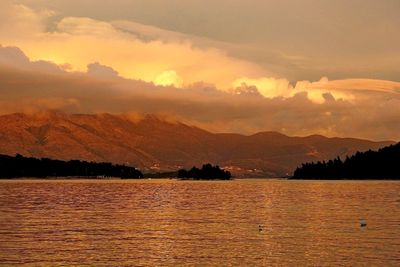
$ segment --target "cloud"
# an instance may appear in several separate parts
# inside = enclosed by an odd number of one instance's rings
[[[165,71],[158,75],[154,80],[154,84],[156,85],[167,86],[171,86],[180,87],[183,85],[183,81],[182,78],[177,75],[176,71],[172,70],[167,70],[169,71]]]
[[[315,89],[339,90],[344,91],[355,91],[376,92],[380,92],[394,94],[400,94],[400,82],[396,82],[383,80],[363,79],[349,79],[329,81],[327,78],[322,78],[319,82],[309,83],[299,85],[299,87],[305,87]]]
[[[93,18],[61,15],[46,9],[33,9],[23,5],[14,4],[15,1],[3,0],[0,12],[0,61],[0,112],[5,113],[30,109],[62,109],[69,112],[80,112],[151,113],[160,114],[215,131],[251,133],[262,130],[274,130],[293,135],[322,134],[332,136],[352,136],[376,139],[400,139],[398,122],[400,113],[399,104],[400,82],[366,79],[353,79],[331,80],[323,78],[316,81],[302,80],[295,82],[291,79],[275,74],[251,59],[261,57],[270,62],[269,67],[275,64],[295,72],[303,68],[314,68],[309,57],[294,53],[285,53],[277,51],[271,53],[243,40],[238,43],[219,41],[163,29],[130,21],[114,20],[107,21]],[[365,65],[369,58],[363,58],[356,62],[349,61],[341,64],[348,64],[342,70],[357,69],[357,63],[370,69],[372,63],[382,63],[382,59]],[[320,61],[326,61],[325,69],[330,73],[329,58],[318,57],[316,69],[321,69]],[[383,59],[395,66],[398,58],[388,56]]]
[[[332,82],[329,82],[326,77],[321,78],[321,80],[316,82],[304,81],[298,81],[294,87],[287,79],[279,79],[268,77],[264,77],[256,79],[246,78],[241,78],[234,81],[232,86],[237,87],[241,85],[253,86],[257,88],[261,95],[267,98],[273,98],[280,97],[287,98],[295,96],[295,95],[303,92],[307,93],[307,96],[312,102],[321,104],[325,102],[327,94],[329,94],[331,98],[338,99],[344,99],[350,101],[354,99],[354,95],[348,89],[346,86],[340,88],[332,86]],[[364,84],[368,87],[368,83]]]
[[[15,47],[4,47],[0,45],[0,65],[16,67],[22,69],[39,71],[48,72],[61,72],[63,68],[51,62],[41,60],[35,61],[31,61],[19,48]]]
[[[103,65],[97,62],[95,63],[88,64],[87,69],[87,73],[92,76],[100,78],[115,78],[119,77],[119,75],[117,71],[116,71],[112,68],[108,66]]]
[[[243,84],[251,86],[255,86],[261,94],[265,97],[271,98],[278,97],[292,97],[295,93],[290,83],[287,79],[278,79],[267,77],[255,79],[249,78],[240,78],[234,81],[233,84],[234,88],[239,87]]]
[[[351,85],[357,84],[368,90],[360,90],[355,87],[346,87],[345,82],[324,80],[314,83],[305,83],[298,89],[288,86],[294,92],[283,97],[265,97],[258,92],[257,87],[243,84],[231,92],[220,91],[210,84],[199,82],[181,89],[170,86],[160,86],[143,81],[126,79],[119,77],[108,79],[83,72],[49,72],[39,71],[35,62],[28,60],[24,68],[9,65],[0,67],[0,113],[54,109],[75,113],[99,113],[103,112],[135,114],[155,114],[218,132],[237,132],[249,134],[266,130],[273,130],[292,135],[300,135],[321,134],[331,136],[348,136],[380,140],[385,139],[400,139],[400,127],[398,123],[400,111],[400,97],[397,93],[398,83],[381,83],[377,81],[350,81]],[[308,95],[311,90],[320,90],[321,82],[327,89],[330,85],[340,92],[350,92],[355,96],[351,101],[343,98],[338,98],[328,91],[322,94],[323,102],[314,102]],[[99,63],[89,67],[108,73],[116,73]],[[0,53],[13,54],[16,50],[3,48]],[[338,89],[338,83],[343,86]]]
[[[175,72],[173,84],[191,84],[201,80],[216,84],[218,88],[225,89],[229,88],[233,80],[242,75],[252,76],[266,74],[265,70],[255,64],[229,56],[225,51],[214,47],[196,46],[188,36],[181,35],[175,38],[167,38],[163,32],[148,29],[144,26],[135,25],[140,31],[130,31],[119,24],[115,24],[83,17],[63,17],[58,21],[53,18],[49,19],[49,13],[36,11],[23,6],[6,5],[3,17],[0,17],[0,23],[12,21],[21,21],[15,28],[12,23],[0,29],[0,43],[20,47],[33,60],[44,60],[51,61],[60,65],[68,63],[73,71],[86,71],[87,65],[96,62],[109,66],[118,72],[120,76],[126,78],[139,79],[149,82],[155,82]],[[32,25],[26,29],[19,24],[23,25],[27,24]],[[18,36],[13,33],[19,31]],[[51,32],[47,29],[51,26]]]
[[[47,31],[46,30],[46,19],[53,14],[47,10],[35,11],[28,7],[23,5],[17,4],[13,4],[13,2],[8,0],[2,1],[2,6],[0,10],[0,33],[10,39],[25,39],[28,32],[28,38],[31,38],[33,35]]]
[[[204,2],[200,0],[183,1],[179,0],[153,0],[149,1],[137,0],[24,0],[13,0],[13,2],[22,3],[38,10],[45,8],[56,10],[60,17],[89,17],[101,21],[108,21],[116,28],[129,31],[147,41],[175,41],[181,39],[190,40],[195,47],[214,47],[227,52],[230,56],[261,65],[267,70],[278,75],[263,74],[257,76],[284,77],[293,82],[297,80],[316,80],[326,75],[332,79],[343,79],[351,77],[362,77],[378,79],[398,80],[400,73],[400,55],[399,51],[400,37],[398,30],[400,26],[399,0],[377,1],[373,0],[333,1],[312,1],[308,0],[286,1],[257,0],[247,1],[217,0]]]
[[[299,81],[294,85],[285,78],[274,78],[272,73],[253,63],[229,56],[227,51],[238,49],[228,44],[190,35],[161,29],[156,27],[128,21],[119,20],[108,22],[82,17],[62,17],[56,20],[52,11],[39,9],[34,10],[22,5],[16,5],[8,3],[3,10],[3,17],[0,17],[0,26],[4,21],[9,26],[0,28],[0,42],[11,44],[22,48],[36,64],[40,64],[48,68],[85,72],[110,78],[118,73],[120,77],[153,82],[157,85],[184,87],[199,81],[215,84],[218,89],[226,91],[239,87],[243,84],[256,87],[261,95],[268,98],[279,97],[291,97],[300,92],[307,92],[308,97],[315,103],[325,103],[324,94],[329,93],[336,99],[354,100],[354,90],[365,90],[372,86],[374,91],[379,89],[375,81],[371,80],[360,79],[358,83],[354,80],[329,81],[321,80],[316,82],[306,81]],[[387,88],[394,86],[387,83],[382,86]],[[101,62],[103,68],[92,62]],[[59,65],[46,64],[50,61]],[[284,55],[292,60],[293,56]],[[19,32],[18,36],[14,36],[14,32]],[[10,22],[15,22],[15,27]]]
[[[341,99],[349,101],[356,101],[356,97],[368,97],[368,95],[379,93],[385,93],[395,95],[400,95],[400,82],[387,81],[383,80],[363,79],[329,80],[326,76],[315,82],[307,81],[298,81],[294,86],[286,79],[278,79],[269,77],[257,78],[259,79],[243,78],[238,79],[233,82],[233,87],[240,87],[241,85],[252,86],[257,88],[261,95],[268,98],[281,97],[292,97],[297,94],[302,92],[306,92],[309,99],[315,103],[323,103],[328,99]]]

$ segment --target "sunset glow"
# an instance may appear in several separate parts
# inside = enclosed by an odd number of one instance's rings
[[[221,18],[221,25],[213,29],[182,14],[189,24],[179,24],[177,17],[167,14],[163,21],[138,13],[127,14],[124,9],[146,8],[147,4],[138,5],[137,1],[121,1],[120,5],[113,6],[106,1],[96,2],[96,9],[90,9],[92,1],[87,1],[85,9],[79,9],[79,1],[50,1],[6,0],[1,3],[0,20],[0,65],[7,69],[38,71],[41,75],[54,74],[55,69],[65,79],[75,80],[78,75],[88,76],[85,83],[80,83],[76,88],[80,93],[90,83],[98,84],[96,79],[104,78],[111,79],[107,89],[103,88],[100,95],[112,94],[123,100],[120,110],[101,103],[99,94],[91,98],[60,89],[44,96],[39,89],[24,93],[23,107],[10,108],[4,95],[0,100],[4,103],[1,113],[39,108],[31,103],[50,103],[50,99],[75,99],[74,111],[131,112],[162,113],[211,130],[250,132],[269,129],[296,135],[319,133],[331,136],[353,136],[376,139],[400,139],[398,124],[392,122],[399,118],[400,86],[398,79],[400,58],[398,33],[399,20],[392,11],[392,0],[383,5],[386,25],[375,24],[357,36],[344,28],[341,32],[332,30],[334,25],[346,23],[349,28],[360,27],[360,23],[373,21],[379,14],[369,13],[375,4],[371,0],[364,4],[369,16],[343,13],[343,21],[336,21],[332,8],[350,11],[353,7],[330,3],[319,3],[312,8],[326,10],[325,17],[318,13],[314,19],[319,22],[308,28],[310,32],[303,32],[304,39],[294,27],[310,23],[310,18],[290,18],[278,21],[275,12],[290,10],[287,3],[277,4],[272,2],[256,1],[259,8],[271,12],[268,17],[277,23],[266,23],[260,16],[260,21],[235,21],[226,12]],[[240,109],[238,114],[227,120],[217,114],[214,118],[206,118],[193,112],[175,110],[172,100],[178,102],[187,98],[202,106],[201,102],[222,105],[233,103]],[[132,94],[147,95],[145,99],[158,99],[158,104],[149,109],[126,107]],[[351,131],[348,124],[356,112],[367,112],[372,116],[358,117],[356,125],[352,124]],[[194,2],[180,6],[189,14],[198,15],[193,7],[199,8]],[[258,13],[258,11],[243,2],[237,8]],[[173,87],[165,91],[146,90],[152,86]],[[304,113],[302,126],[293,122],[299,113]],[[259,93],[260,99],[247,99],[250,91]],[[204,11],[204,19],[215,21],[214,14]],[[256,113],[254,103],[270,115]],[[70,106],[55,104],[50,106],[68,110]],[[326,40],[327,33],[321,33],[322,29],[329,32],[334,40]],[[360,45],[358,50],[362,55],[354,53],[353,43]],[[388,34],[382,37],[380,27],[385,27]],[[374,130],[365,128],[372,123],[378,123]],[[310,108],[313,115],[312,120],[304,110]],[[219,27],[229,22],[232,26],[224,29]],[[331,122],[325,126],[327,113]],[[279,115],[282,110],[288,110],[285,116]],[[220,8],[221,3],[214,3],[214,8]],[[170,5],[177,7],[182,4],[175,2]],[[233,15],[238,11],[229,6]],[[217,94],[206,93],[212,88]],[[251,27],[244,32],[239,27]],[[295,4],[301,10],[307,7]],[[139,86],[136,81],[147,82]],[[384,111],[379,107],[392,107]],[[88,108],[87,100],[94,109]]]
[[[400,0],[0,0],[0,266],[272,266],[400,266]]]

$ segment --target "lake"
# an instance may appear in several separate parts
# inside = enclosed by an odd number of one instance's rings
[[[124,180],[0,180],[0,266],[56,266],[60,265],[75,266],[274,266],[359,266],[400,266],[400,182],[390,181],[316,181],[250,180],[228,181]],[[360,227],[360,219],[367,220],[367,227]],[[262,231],[258,230],[261,223]]]

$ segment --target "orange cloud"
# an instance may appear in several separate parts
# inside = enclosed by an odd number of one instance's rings
[[[219,87],[225,89],[230,87],[232,81],[243,74],[252,76],[266,73],[260,67],[254,64],[228,56],[224,51],[210,47],[196,47],[192,44],[190,39],[167,40],[162,36],[152,40],[144,40],[139,36],[129,32],[119,26],[117,27],[110,23],[87,18],[66,17],[55,23],[53,31],[47,31],[49,12],[37,12],[23,6],[16,6],[10,4],[0,20],[0,25],[4,22],[16,22],[15,27],[10,23],[0,29],[0,43],[21,47],[32,60],[46,60],[54,62],[60,65],[68,63],[73,71],[86,71],[87,65],[96,62],[100,62],[115,69],[122,77],[142,80],[162,84],[171,83],[177,86],[184,84],[190,84],[202,80],[213,83]],[[172,79],[172,81],[160,81],[164,79]],[[20,32],[16,36],[14,32]],[[26,24],[31,26],[25,28]],[[173,75],[174,77],[165,77]]]
[[[327,100],[325,95],[330,94],[335,99],[340,99],[355,102],[362,92],[367,93],[379,93],[377,92],[399,95],[400,93],[400,83],[398,82],[380,80],[362,79],[328,80],[328,78],[324,77],[315,82],[305,81],[298,81],[294,87],[287,79],[278,79],[265,77],[256,79],[246,78],[241,78],[234,81],[232,85],[236,88],[244,84],[248,86],[255,86],[262,95],[267,98],[282,97],[288,98],[302,92],[306,92],[309,99],[315,103],[323,103]]]
[[[89,73],[70,73],[63,71],[44,70],[42,65],[28,59],[18,66],[6,64],[4,58],[10,55],[17,55],[15,59],[26,56],[16,48],[0,48],[0,77],[0,113],[36,111],[51,109],[60,109],[67,112],[80,113],[152,113],[202,127],[216,132],[229,132],[252,133],[265,130],[273,130],[292,135],[300,135],[321,134],[329,136],[348,136],[372,139],[400,139],[400,130],[398,122],[400,111],[400,96],[393,94],[393,83],[388,83],[389,87],[376,91],[366,90],[350,90],[355,97],[353,101],[337,99],[329,92],[323,94],[324,103],[318,103],[310,100],[307,91],[299,91],[292,96],[278,97],[264,97],[259,94],[257,88],[243,85],[232,93],[221,91],[206,83],[197,83],[183,89],[178,89],[172,86],[164,87],[141,81],[122,79],[110,68],[97,63],[90,66]],[[93,74],[100,73],[111,74],[110,78]],[[330,82],[324,79],[325,87]],[[365,82],[364,88],[369,83]]]
[[[141,24],[121,21],[107,22],[87,18],[67,17],[56,20],[52,11],[44,10],[38,11],[4,0],[0,12],[0,44],[20,47],[27,55],[17,48],[0,46],[0,93],[1,113],[29,109],[61,109],[73,112],[139,112],[163,114],[217,131],[252,132],[262,130],[274,130],[293,135],[302,135],[318,133],[333,136],[353,136],[377,139],[393,138],[400,139],[398,122],[400,111],[400,83],[396,82],[365,79],[330,80],[323,78],[318,81],[298,81],[295,85],[285,78],[276,78],[258,65],[231,56],[219,46],[188,35],[171,32]]]
[[[183,81],[181,77],[180,78],[174,70],[169,70],[163,72],[156,77],[153,82],[154,82],[155,85],[167,86],[171,86],[180,87],[183,85]]]

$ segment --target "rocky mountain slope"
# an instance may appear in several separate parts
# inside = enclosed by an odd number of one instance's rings
[[[116,163],[122,163],[138,167],[145,172],[153,172],[173,170],[183,167],[187,168],[209,162],[227,168],[236,176],[258,177],[263,176],[272,177],[290,175],[298,165],[303,162],[329,159],[338,156],[344,157],[358,151],[381,148],[394,142],[378,142],[349,138],[329,138],[317,135],[306,137],[290,137],[274,132],[263,132],[248,136],[237,134],[216,134],[180,123],[170,122],[163,120],[151,115],[146,116],[139,120],[134,120],[124,115],[99,114],[89,115],[80,114],[70,115],[58,112],[47,112],[28,115],[20,113],[0,116],[0,154],[14,155],[18,153],[26,156],[43,157],[66,160],[71,159],[79,159],[93,161],[106,161]]]

